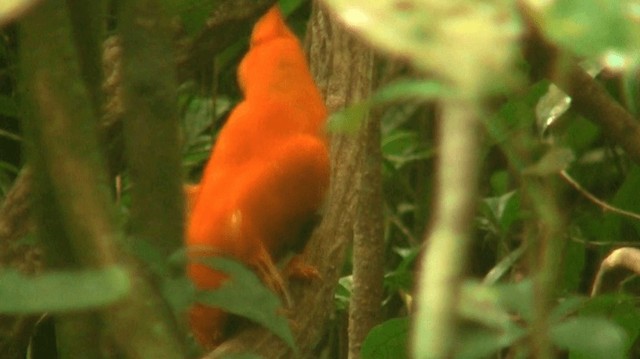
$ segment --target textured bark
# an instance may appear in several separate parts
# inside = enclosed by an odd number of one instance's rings
[[[163,12],[160,0],[125,1],[121,5],[121,18],[120,35],[122,43],[122,74],[123,78],[124,132],[126,157],[132,185],[131,194],[132,199],[130,224],[132,237],[152,243],[166,258],[182,247],[183,221],[184,213],[180,159],[178,111],[177,106],[177,86],[173,56],[169,18]]]
[[[380,118],[373,113],[364,119],[358,137],[358,143],[360,156],[357,176],[358,180],[356,189],[358,196],[353,239],[353,283],[351,299],[349,310],[349,352],[348,357],[352,359],[360,358],[361,346],[370,330],[380,322],[383,295],[384,263],[384,230],[382,182],[382,163]],[[369,78],[372,78],[373,62],[373,54],[361,45],[357,45],[356,51],[362,53],[363,66],[370,66]],[[365,98],[369,94],[363,94]]]
[[[333,300],[335,289],[342,267],[346,247],[352,238],[358,200],[356,191],[358,166],[362,165],[359,159],[363,150],[357,138],[346,134],[331,134],[331,183],[322,222],[314,232],[304,252],[304,261],[316,267],[323,279],[309,283],[290,283],[293,304],[289,314],[300,357],[305,358],[317,357],[327,332],[327,325],[334,312]],[[313,9],[309,32],[311,67],[331,113],[362,99],[368,94],[371,83],[371,58],[366,49],[330,18],[328,14],[316,5]],[[240,333],[209,354],[206,358],[219,358],[229,354],[248,351],[257,353],[266,358],[290,358],[295,356],[292,350],[265,329],[253,327]]]

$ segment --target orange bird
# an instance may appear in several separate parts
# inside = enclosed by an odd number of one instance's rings
[[[223,256],[239,260],[254,270],[267,285],[281,294],[286,293],[283,280],[275,264],[285,251],[301,241],[299,234],[302,226],[311,219],[321,206],[329,181],[329,162],[327,144],[323,131],[327,110],[311,75],[299,41],[286,25],[278,8],[274,6],[258,21],[253,30],[249,50],[238,68],[238,79],[245,99],[235,107],[220,133],[204,172],[200,185],[188,190],[190,209],[186,239],[192,260],[195,256]],[[196,303],[190,310],[190,323],[196,339],[206,348],[215,347],[223,338],[228,315],[220,310]],[[227,279],[227,275],[192,261],[188,266],[188,274],[198,289],[218,289]],[[309,268],[299,267],[298,275],[311,275]]]

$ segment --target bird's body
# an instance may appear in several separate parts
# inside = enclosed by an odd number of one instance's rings
[[[297,39],[287,27],[278,9],[274,7],[259,20],[252,33],[250,49],[241,62],[238,72],[239,82],[244,94],[244,100],[236,106],[220,133],[204,172],[200,185],[189,190],[191,207],[189,213],[186,238],[188,248],[192,253],[229,257],[240,261],[252,268],[267,285],[278,291],[284,291],[283,282],[274,264],[286,249],[296,245],[300,228],[317,212],[323,200],[329,182],[329,163],[327,145],[323,130],[327,113],[322,98],[311,77],[304,54]],[[227,315],[220,310],[197,304],[190,311],[190,322],[196,338],[205,347],[214,347],[222,337]],[[187,272],[198,289],[217,289],[228,279],[224,274],[200,264],[190,263]]]

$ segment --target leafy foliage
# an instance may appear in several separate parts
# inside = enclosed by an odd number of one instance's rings
[[[223,258],[217,258],[202,261],[215,269],[230,274],[230,280],[226,282],[217,290],[197,293],[195,301],[222,309],[227,312],[242,316],[262,325],[269,329],[280,337],[291,347],[295,346],[292,334],[289,327],[287,319],[281,315],[283,308],[281,301],[275,294],[265,287],[255,273],[236,261]]]
[[[121,267],[113,266],[102,269],[91,270],[87,269],[75,272],[68,271],[52,272],[36,276],[28,276],[12,270],[6,270],[0,273],[0,313],[15,314],[60,313],[93,309],[106,306],[114,303],[128,294],[131,284],[129,274]]]
[[[431,213],[433,170],[438,149],[435,120],[440,116],[438,102],[457,96],[475,96],[487,103],[481,116],[484,142],[477,150],[482,159],[480,189],[474,228],[474,250],[467,266],[470,279],[464,283],[456,311],[462,322],[455,358],[495,358],[502,354],[524,357],[530,356],[535,313],[534,258],[539,242],[526,240],[528,229],[541,223],[529,202],[532,197],[543,204],[559,200],[563,217],[563,246],[549,319],[549,337],[556,350],[572,358],[621,358],[634,355],[634,344],[640,340],[640,314],[637,303],[637,283],[628,279],[617,293],[589,297],[597,269],[609,251],[620,246],[639,246],[640,222],[603,209],[569,185],[558,185],[561,199],[550,199],[523,186],[528,178],[554,178],[563,170],[593,195],[619,208],[640,214],[640,168],[606,137],[603,129],[573,111],[569,99],[547,80],[528,83],[526,77],[529,67],[519,55],[524,25],[517,9],[509,2],[499,0],[482,2],[480,11],[474,1],[451,2],[463,17],[422,16],[423,3],[413,1],[353,1],[330,0],[353,30],[362,34],[376,47],[407,60],[421,73],[405,68],[381,74],[395,79],[378,88],[372,96],[332,116],[327,130],[350,133],[358,129],[363,117],[372,112],[380,117],[383,133],[382,142],[387,260],[385,271],[385,298],[381,310],[385,320],[371,331],[362,348],[362,358],[407,358],[406,346],[410,341],[415,275]],[[590,61],[587,66],[606,71],[597,79],[628,112],[638,115],[640,92],[637,73],[638,41],[638,7],[635,1],[603,0],[556,0],[531,11],[544,34],[568,57],[577,56]],[[198,292],[180,272],[186,257],[180,252],[168,263],[152,245],[131,239],[132,252],[156,275],[164,297],[179,316],[195,300],[214,305],[263,325],[293,347],[293,338],[278,297],[265,288],[251,271],[229,260],[216,260],[207,264],[229,273],[232,279],[218,291]],[[49,272],[33,278],[9,270],[0,273],[0,313],[66,312],[107,306],[127,294],[131,283],[121,267],[77,272]],[[188,181],[195,183],[229,111],[241,98],[234,79],[237,63],[248,45],[243,38],[217,56],[215,74],[207,72],[197,82],[181,84],[179,98],[184,172]],[[19,143],[23,140],[17,129],[4,126],[5,119],[17,120],[22,111],[14,84],[17,62],[8,43],[9,30],[1,29],[0,78],[10,77],[9,85],[0,80],[0,152],[7,152],[5,142]],[[202,29],[216,2],[165,0],[161,2],[180,18],[189,37]],[[346,317],[352,288],[351,263],[346,263],[335,297],[338,320]],[[308,18],[308,4],[300,0],[279,1],[297,30],[302,28]],[[22,164],[15,159],[0,158],[0,198],[4,197]],[[21,15],[16,6],[32,1],[0,1],[0,25]],[[127,223],[130,184],[124,172],[119,200],[123,222]],[[494,40],[491,47],[464,43],[464,34],[482,33]],[[494,16],[505,20],[496,27],[489,26]],[[561,60],[553,70],[561,74],[565,71]],[[237,358],[254,357],[250,353]]]

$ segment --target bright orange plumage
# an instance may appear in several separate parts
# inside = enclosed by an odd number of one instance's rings
[[[225,256],[239,260],[254,269],[267,285],[279,291],[284,291],[283,283],[274,263],[285,250],[295,244],[300,227],[313,216],[320,206],[328,185],[329,165],[327,146],[323,133],[326,110],[322,98],[311,77],[303,52],[297,39],[287,27],[278,9],[274,7],[259,20],[252,33],[250,49],[240,64],[238,76],[245,98],[233,111],[219,135],[199,187],[189,191],[191,206],[187,230],[187,245],[192,253]],[[215,346],[221,338],[227,315],[216,309],[195,304],[190,313],[191,325],[197,340],[206,347]],[[217,289],[227,279],[223,274],[198,264],[189,264],[188,274],[199,289]]]

